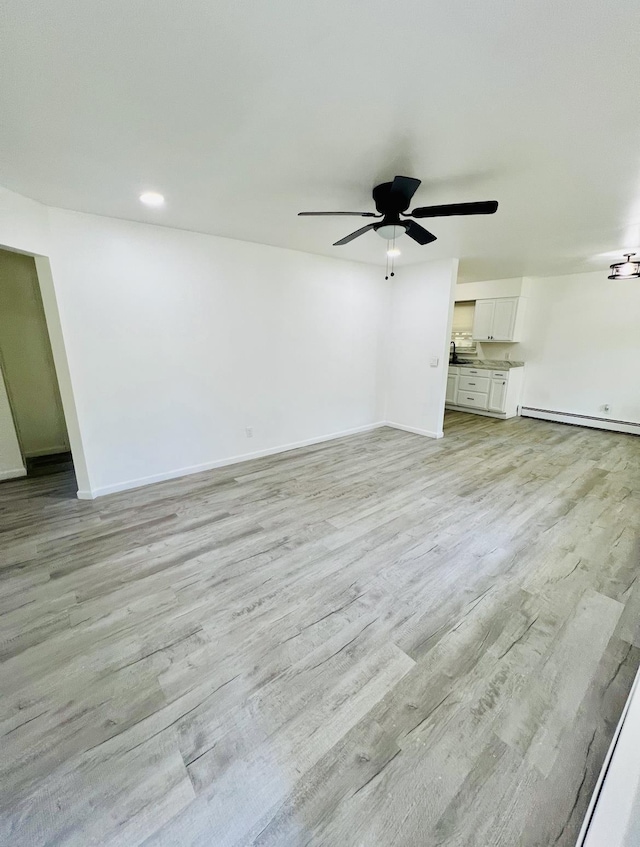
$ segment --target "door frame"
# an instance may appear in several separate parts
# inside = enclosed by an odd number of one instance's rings
[[[37,280],[40,292],[53,361],[54,370],[57,378],[60,396],[78,488],[77,496],[81,499],[92,499],[90,479],[86,459],[85,451],[78,418],[77,409],[60,315],[49,257],[14,248],[9,245],[0,244],[1,249],[32,257],[35,262]]]

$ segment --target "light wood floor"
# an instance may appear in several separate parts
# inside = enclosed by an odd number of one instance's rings
[[[627,436],[523,419],[497,421],[459,413],[449,415],[441,442],[387,429],[89,502],[76,501],[74,481],[67,473],[0,485],[1,592],[0,599],[0,844],[13,847],[49,845],[176,845],[329,845],[333,847],[468,847],[573,845],[596,777],[640,660],[640,440]]]

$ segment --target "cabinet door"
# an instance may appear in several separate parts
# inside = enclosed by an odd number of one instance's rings
[[[446,402],[450,403],[455,404],[456,400],[457,387],[458,377],[457,375],[448,375],[447,382],[446,398]]]
[[[488,410],[500,412],[506,412],[506,406],[507,384],[507,379],[492,379],[489,392]]]
[[[473,330],[473,339],[482,341],[490,340],[494,321],[494,316],[497,300],[476,300]]]
[[[508,341],[513,340],[518,302],[518,298],[500,298],[495,301],[495,306],[493,318],[493,325],[491,331],[491,339],[497,341]]]

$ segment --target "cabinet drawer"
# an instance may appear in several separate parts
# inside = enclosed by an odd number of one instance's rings
[[[492,372],[492,374],[493,378],[508,379],[509,372],[507,371],[497,371],[497,370]]]
[[[469,368],[460,368],[460,374],[467,376],[475,376],[490,377],[491,371],[487,369]]]
[[[488,395],[489,394],[463,390],[458,390],[457,395],[457,405],[477,408],[486,410],[488,407]]]
[[[458,367],[450,366],[449,366],[448,370],[448,374],[451,376],[457,376],[460,370]]]
[[[489,391],[489,385],[490,381],[489,378],[484,377],[470,376],[465,374],[460,376],[459,381],[459,390],[468,390],[474,392],[478,392],[485,393]]]

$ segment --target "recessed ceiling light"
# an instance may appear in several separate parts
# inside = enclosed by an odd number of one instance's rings
[[[396,257],[400,255],[401,255],[401,251],[397,248],[390,248],[389,250],[388,248],[386,255],[390,257]]]
[[[153,207],[160,207],[164,205],[165,199],[163,195],[159,193],[150,191],[151,192],[143,192],[139,198],[142,203],[148,206]]]

